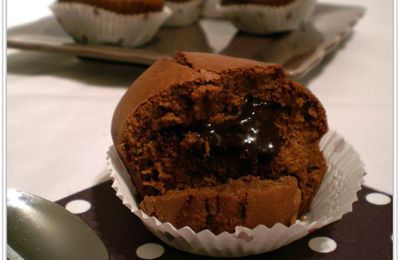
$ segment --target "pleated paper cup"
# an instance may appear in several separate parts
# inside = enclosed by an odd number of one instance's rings
[[[128,15],[120,14],[100,8],[85,4],[79,3],[54,3],[50,8],[60,24],[68,34],[70,34],[77,43],[88,43],[105,44],[130,47],[136,47],[144,44],[151,40],[160,27],[172,13],[168,7],[164,7],[162,11]]]
[[[181,3],[171,2],[166,1],[166,6],[170,8],[172,12],[172,14],[166,22],[165,25],[168,26],[185,26],[193,23],[198,20],[199,17],[203,10],[204,4],[204,0],[189,0],[191,1]]]
[[[234,25],[240,30],[246,32],[256,34],[266,34],[289,31],[296,29],[303,22],[307,22],[310,18],[313,12],[314,12],[316,0],[296,0],[288,5],[280,6],[270,6],[251,4],[225,5],[218,5],[217,9],[224,14],[227,19],[231,20]]]
[[[195,254],[217,257],[236,257],[260,254],[277,249],[303,237],[320,228],[342,218],[343,215],[352,211],[352,205],[357,199],[357,191],[361,190],[361,186],[365,173],[363,164],[357,152],[336,132],[330,131],[321,139],[320,146],[328,164],[328,170],[318,191],[312,203],[310,211],[302,220],[298,220],[292,226],[288,227],[279,223],[270,228],[260,225],[252,229],[238,226],[234,233],[224,232],[218,235],[206,230],[196,233],[190,227],[176,228],[171,223],[163,223],[154,217],[149,216],[139,209],[139,201],[136,200],[135,189],[125,168],[113,146],[108,150],[108,169],[113,182],[112,186],[116,192],[116,194],[131,211],[142,220],[146,227],[156,236],[169,245],[180,250]]]

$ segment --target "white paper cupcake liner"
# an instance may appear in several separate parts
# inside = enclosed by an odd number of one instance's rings
[[[233,5],[222,6],[218,4],[217,9],[224,14],[224,16],[233,22],[235,26],[242,31],[257,34],[265,34],[288,31],[296,29],[301,23],[307,21],[311,16],[315,8],[316,0],[296,0],[292,3],[284,6],[267,6],[251,4]]]
[[[170,8],[172,12],[172,14],[168,19],[165,24],[167,26],[183,26],[191,24],[197,20],[202,12],[204,4],[204,0],[192,0],[187,2],[182,3],[170,2],[166,1],[166,6]]]
[[[103,9],[88,5],[79,3],[54,3],[50,8],[65,31],[73,37],[76,42],[83,43],[96,43],[132,47],[136,47],[144,44],[151,40],[159,28],[172,13],[168,7],[164,7],[162,11],[158,12],[152,12],[140,14],[126,15],[120,14]]]
[[[139,217],[151,232],[163,241],[173,247],[190,253],[218,257],[236,257],[260,254],[277,249],[303,237],[320,228],[342,218],[343,215],[352,211],[352,205],[357,199],[357,193],[360,189],[365,174],[364,165],[356,151],[336,132],[330,131],[321,139],[320,146],[328,163],[328,170],[318,191],[312,203],[310,211],[302,221],[298,220],[292,226],[288,227],[279,223],[270,228],[260,225],[252,229],[237,226],[234,233],[224,232],[218,235],[206,230],[196,233],[189,227],[177,229],[169,223],[162,223],[154,217],[149,216],[139,209],[135,194],[135,190],[128,174],[113,145],[108,152],[108,169],[113,182],[112,186],[121,200],[135,215]]]

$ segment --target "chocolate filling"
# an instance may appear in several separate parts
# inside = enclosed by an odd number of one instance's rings
[[[258,162],[265,164],[270,163],[279,150],[283,140],[274,122],[276,117],[280,112],[280,105],[256,100],[252,97],[248,95],[244,107],[235,120],[219,125],[206,124],[203,133],[207,138],[215,151],[226,152],[236,152],[240,159],[251,160],[251,173],[256,175],[258,168]]]

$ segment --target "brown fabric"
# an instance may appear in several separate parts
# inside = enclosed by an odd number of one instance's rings
[[[359,200],[353,204],[353,210],[338,221],[312,233],[305,237],[275,251],[260,255],[246,257],[242,259],[261,260],[267,259],[278,260],[294,259],[315,260],[359,259],[368,260],[392,260],[393,243],[391,237],[393,233],[392,216],[392,203],[382,206],[372,205],[365,200],[366,195],[376,191],[364,186],[358,194]],[[186,253],[168,246],[151,233],[143,224],[128,208],[124,206],[111,187],[111,182],[109,181],[79,192],[56,202],[63,207],[69,202],[78,199],[87,200],[91,205],[89,211],[78,215],[90,228],[94,230],[106,246],[111,260],[141,260],[135,253],[138,247],[147,243],[154,243],[161,244],[166,252],[158,259],[162,260],[189,259],[197,260],[210,258]],[[337,244],[336,250],[327,254],[323,254],[312,251],[307,244],[311,238],[325,236],[334,240]],[[164,234],[172,240],[172,237]]]

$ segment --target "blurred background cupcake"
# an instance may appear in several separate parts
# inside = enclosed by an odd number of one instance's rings
[[[205,0],[166,0],[166,5],[171,9],[172,13],[171,17],[167,21],[164,25],[171,26],[185,26],[193,23],[198,20],[203,10]]]
[[[266,34],[289,31],[296,29],[302,22],[306,22],[311,16],[315,8],[316,0],[222,0],[218,8],[224,15],[227,18],[232,21],[239,30],[250,33],[259,34]]]
[[[171,10],[165,6],[164,0],[59,0],[50,7],[62,27],[68,33],[79,43],[96,43],[132,47],[140,46],[150,41],[161,26],[171,14]]]

